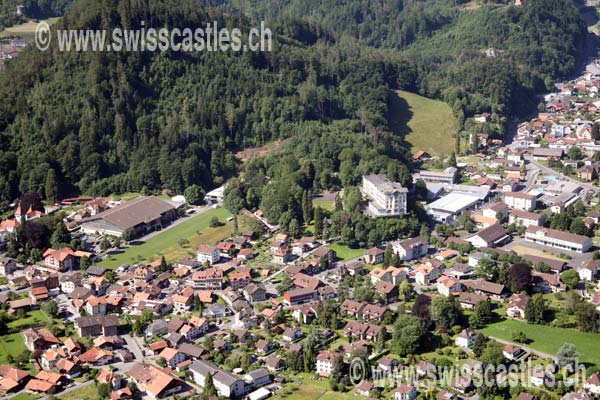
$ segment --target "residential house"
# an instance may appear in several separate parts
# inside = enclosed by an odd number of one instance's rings
[[[447,297],[454,294],[462,291],[462,285],[460,281],[454,278],[446,276],[443,276],[438,279],[436,284],[438,292],[444,296]]]
[[[398,255],[401,260],[407,261],[419,258],[425,256],[428,252],[429,246],[427,241],[423,238],[421,236],[401,241],[395,241],[391,243],[392,249],[394,253]]]
[[[205,385],[207,375],[211,375],[216,389],[219,396],[230,398],[235,398],[240,397],[246,393],[246,383],[237,376],[222,369],[208,362],[201,360],[199,360],[192,363],[189,368],[195,383],[202,387],[206,386]]]
[[[97,316],[90,316],[80,317],[75,319],[75,327],[80,337],[90,337],[102,335],[107,336],[116,336],[118,332],[118,327],[119,323],[118,316],[114,315],[99,315]]]
[[[525,310],[530,297],[525,294],[513,294],[509,299],[507,304],[506,313],[508,317],[524,320],[525,318]]]
[[[50,248],[45,251],[43,255],[44,261],[44,265],[47,267],[61,272],[73,269],[77,266],[79,261],[79,257],[76,252],[75,252],[69,248],[62,248],[57,250]]]
[[[255,389],[266,385],[271,383],[271,377],[269,371],[265,368],[260,368],[255,370],[251,371],[244,375],[244,379],[248,385]]]
[[[137,363],[130,369],[128,373],[132,380],[138,387],[141,391],[146,392],[146,394],[149,398],[154,399],[163,398],[175,395],[181,391],[183,387],[182,382],[177,378],[171,374],[153,365]]]
[[[179,314],[188,312],[193,304],[193,295],[176,294],[178,295],[173,296],[172,299],[175,314]]]
[[[289,290],[283,294],[284,302],[287,306],[291,305],[298,304],[315,300],[317,300],[317,293],[314,289],[310,288],[296,288],[298,289]]]
[[[432,265],[425,264],[421,264],[416,268],[415,279],[416,282],[422,285],[428,285],[432,282],[436,280],[440,275],[440,269]]]
[[[516,345],[512,344],[508,344],[506,345],[505,345],[502,352],[505,358],[512,361],[513,360],[517,359],[524,351],[522,348]]]
[[[457,336],[455,340],[455,345],[462,348],[470,348],[474,342],[477,336],[477,334],[474,330],[470,328],[466,328],[461,331]]]
[[[577,271],[581,280],[590,281],[594,280],[597,275],[598,267],[598,261],[592,259],[583,264]]]
[[[375,247],[374,247],[365,251],[363,258],[364,259],[366,263],[374,265],[375,264],[379,264],[383,262],[385,251],[382,249]]]
[[[480,279],[472,281],[466,282],[464,284],[472,289],[478,294],[487,296],[495,300],[500,301],[504,298],[506,294],[506,290],[504,285]]]
[[[86,301],[85,307],[87,314],[92,316],[99,315],[105,315],[107,311],[105,299],[101,297],[89,296]]]
[[[512,210],[509,219],[509,223],[514,224],[520,226],[529,227],[530,225],[537,226],[543,226],[544,216],[541,214],[530,212],[516,209]]]
[[[459,303],[462,309],[473,310],[476,304],[481,301],[487,301],[489,297],[485,296],[476,294],[475,293],[461,292],[458,297]]]
[[[197,250],[197,259],[198,263],[203,264],[207,263],[211,265],[217,263],[220,259],[220,254],[219,250],[216,246],[204,245],[200,245]]]
[[[341,357],[340,353],[329,350],[323,350],[317,355],[316,372],[320,377],[327,378],[333,372],[334,364],[336,359]]]
[[[394,391],[394,400],[413,400],[417,397],[418,393],[416,387],[402,383],[402,384],[398,385],[396,389]]]
[[[584,386],[586,390],[596,396],[600,395],[600,373],[596,372],[588,378]]]
[[[175,369],[178,365],[184,362],[187,358],[186,354],[179,350],[172,348],[168,347],[163,349],[159,355],[159,357],[165,360],[167,364],[171,369]]]
[[[214,267],[199,271],[195,271],[186,282],[187,285],[195,289],[206,290],[222,290],[223,284],[223,274],[222,270]]]
[[[391,283],[383,281],[379,281],[375,287],[375,292],[383,298],[386,303],[391,303],[398,300],[399,292],[398,287]]]
[[[17,263],[15,259],[8,257],[4,256],[0,256],[0,275],[6,276],[12,274],[17,268]]]

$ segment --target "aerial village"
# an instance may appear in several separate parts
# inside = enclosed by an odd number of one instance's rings
[[[599,175],[600,63],[591,63],[582,77],[557,86],[557,92],[545,96],[534,119],[515,124],[513,141],[507,144],[484,133],[491,116],[478,114],[472,122],[483,131],[470,137],[476,154],[445,165],[422,150],[413,155],[420,168],[412,175],[417,189],[409,190],[381,175],[364,175],[360,189],[364,212],[375,219],[407,215],[410,197],[418,197],[434,229],[367,248],[341,251],[334,238],[305,235],[294,237],[268,222],[261,210],[244,210],[237,216],[213,214],[209,230],[238,219],[253,222],[218,243],[208,239],[190,249],[185,236],[177,239],[189,256],[177,259],[159,257],[148,262],[105,263],[113,257],[165,237],[189,220],[222,210],[224,187],[207,194],[204,206],[190,207],[182,196],[140,196],[129,200],[74,198],[46,207],[31,199],[17,203],[0,226],[0,286],[1,321],[0,388],[2,398],[55,398],[72,393],[82,399],[91,387],[105,398],[118,399],[202,396],[259,399],[330,392],[334,398],[473,399],[484,391],[474,383],[485,367],[532,362],[545,368],[527,370],[512,395],[521,400],[546,399],[591,400],[600,394],[598,342],[588,337],[598,330],[600,306],[598,231],[600,220]],[[51,235],[59,245],[26,258],[14,253],[14,235],[59,211],[65,211],[64,224]],[[574,359],[582,359],[589,372],[585,379],[567,386],[570,376],[551,382],[547,375],[572,365]],[[568,343],[552,352],[535,346],[539,338],[556,336]],[[356,378],[349,367],[359,359],[367,372]],[[454,366],[459,370],[452,378],[440,382],[442,369]],[[344,193],[329,193],[332,207]],[[411,368],[416,372],[411,379],[401,373]],[[72,240],[62,246],[61,234]],[[500,382],[506,375],[493,375]]]

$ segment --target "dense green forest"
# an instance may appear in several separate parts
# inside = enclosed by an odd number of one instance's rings
[[[28,18],[40,19],[45,18],[60,16],[68,9],[75,0],[0,0],[0,31],[7,27],[20,23],[26,22]],[[21,15],[17,14],[17,6],[23,6]]]
[[[330,32],[337,38],[350,37],[365,45],[396,49],[410,56],[419,68],[419,92],[425,96],[442,98],[452,106],[459,120],[476,112],[489,111],[503,115],[522,112],[529,106],[534,93],[545,90],[555,79],[572,73],[576,62],[576,57],[584,42],[585,26],[571,0],[525,0],[522,7],[514,7],[511,0],[482,1],[454,0],[359,0],[342,2],[334,0],[205,0],[230,12],[239,12],[257,20],[265,18],[303,19],[319,30]]]
[[[274,34],[273,52],[259,53],[208,52],[198,53],[113,53],[39,52],[30,48],[9,63],[0,76],[0,203],[7,204],[22,193],[35,192],[50,200],[77,193],[93,195],[171,189],[180,193],[194,184],[207,190],[238,174],[239,166],[232,154],[239,149],[267,144],[275,139],[289,138],[282,153],[260,158],[245,165],[245,174],[256,186],[242,188],[247,206],[266,208],[272,220],[286,219],[291,209],[298,219],[304,193],[316,189],[356,185],[363,173],[385,172],[409,186],[410,155],[387,125],[389,90],[399,88],[443,99],[451,104],[460,121],[472,113],[489,110],[504,116],[557,77],[572,71],[584,28],[571,2],[559,0],[528,0],[522,8],[493,3],[470,9],[455,0],[350,1],[342,6],[335,1],[254,0],[250,2],[211,0],[213,6],[199,5],[210,0],[120,0],[82,0],[73,5],[56,27],[107,29],[119,26],[134,28],[143,20],[147,26],[197,27],[209,21],[218,21],[220,26],[241,27],[244,32],[264,14]],[[495,58],[481,51],[490,47],[497,49]]]
[[[231,152],[239,148],[262,145],[274,139],[293,136],[304,120],[324,129],[334,120],[351,120],[357,135],[365,136],[359,145],[382,150],[380,154],[374,154],[372,171],[376,171],[377,160],[402,159],[405,152],[387,129],[387,93],[391,87],[414,89],[415,69],[410,62],[391,52],[334,43],[325,35],[313,32],[319,43],[307,43],[285,30],[289,24],[274,24],[276,41],[272,52],[258,53],[211,52],[201,53],[83,53],[54,51],[44,54],[30,49],[14,60],[0,76],[0,200],[7,202],[24,192],[69,194],[83,192],[93,195],[168,188],[180,192],[194,183],[209,189],[235,174],[238,169]],[[118,2],[87,0],[75,4],[59,24],[70,27],[107,28],[117,26],[135,26],[142,20],[154,26],[196,27],[200,22],[217,20],[221,25],[248,27],[246,20],[199,7],[193,0],[177,1]]]

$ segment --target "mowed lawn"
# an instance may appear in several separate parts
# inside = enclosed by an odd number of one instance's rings
[[[600,353],[598,350],[598,343],[600,343],[600,334],[594,333],[585,333],[570,329],[566,329],[537,325],[532,325],[524,322],[513,320],[507,320],[492,324],[482,330],[484,334],[506,340],[511,341],[512,332],[519,330],[524,332],[527,337],[531,342],[527,346],[539,351],[552,355],[556,355],[561,346],[566,342],[574,344],[577,348],[581,362],[590,362],[600,367]]]
[[[447,156],[454,150],[455,144],[454,135],[457,129],[457,124],[453,116],[450,106],[441,101],[429,99],[410,92],[398,90],[390,99],[390,127],[397,134],[403,136],[405,142],[409,144],[413,153],[419,150],[423,150],[433,155],[439,155],[443,154]]]
[[[93,400],[100,399],[98,392],[97,386],[94,384],[90,384],[82,388],[73,391],[62,395],[58,395],[57,398],[63,400],[77,400],[84,399]]]
[[[9,354],[14,357],[15,357],[27,349],[26,348],[23,337],[20,332],[16,332],[18,333],[8,334],[0,336],[0,365],[4,365],[9,364],[7,357]]]
[[[338,258],[344,261],[350,260],[359,257],[363,255],[365,250],[360,248],[354,249],[342,244],[336,243],[327,246],[336,252]]]
[[[333,200],[326,200],[317,199],[313,200],[313,207],[319,207],[324,210],[333,211],[335,207],[335,204]]]
[[[139,245],[134,245],[126,249],[121,253],[108,257],[98,264],[110,268],[116,268],[124,264],[129,264],[137,262],[151,262],[164,255],[168,262],[176,261],[178,257],[185,256],[190,253],[195,254],[195,248],[201,240],[205,244],[215,244],[232,233],[232,226],[230,222],[220,227],[214,228],[209,227],[211,219],[216,216],[223,224],[232,214],[224,208],[216,208],[192,217],[187,216],[188,220],[153,237]],[[181,238],[191,241],[188,245],[182,248],[179,244]]]
[[[321,400],[346,399],[353,399],[357,398],[354,394],[334,392],[329,389],[329,383],[327,379],[314,380],[309,374],[301,373],[297,377],[301,377],[301,381],[297,381],[293,383],[285,385],[284,389],[276,392],[273,398],[275,399],[298,400],[317,399]]]

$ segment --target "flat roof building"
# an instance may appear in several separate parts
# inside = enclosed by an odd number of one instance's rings
[[[460,215],[463,211],[476,208],[481,200],[480,196],[474,193],[452,192],[429,204],[427,208],[429,213],[436,221],[446,223],[452,223],[456,216]]]
[[[416,180],[421,179],[427,183],[439,183],[454,184],[456,180],[458,174],[458,169],[454,167],[447,167],[444,171],[440,172],[429,171],[425,170],[420,171],[415,177]]]

